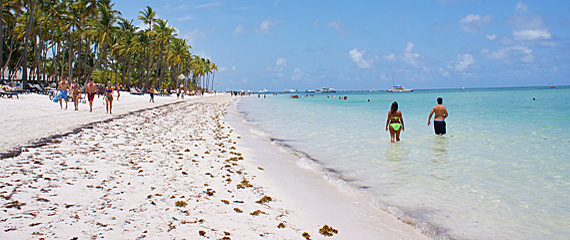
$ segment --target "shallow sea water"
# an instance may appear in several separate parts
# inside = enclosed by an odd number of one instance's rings
[[[570,88],[559,87],[555,89],[539,88],[465,89],[453,90],[426,90],[407,93],[361,92],[340,92],[290,99],[289,95],[244,97],[237,108],[255,125],[255,131],[266,135],[286,150],[299,157],[298,167],[310,168],[320,173],[344,192],[361,194],[377,207],[384,209],[414,225],[428,236],[435,239],[455,238],[460,239],[566,239],[570,234],[570,144]],[[432,126],[427,127],[427,118],[438,96],[442,96],[449,113],[446,136],[442,137],[434,135]],[[392,143],[384,127],[390,106],[393,101],[397,101],[405,123],[400,142]],[[339,100],[337,96],[347,96],[347,100]]]

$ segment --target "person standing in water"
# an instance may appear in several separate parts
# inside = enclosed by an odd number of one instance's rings
[[[442,97],[438,97],[437,100],[438,105],[434,106],[428,117],[428,126],[430,125],[432,116],[435,112],[434,123],[434,128],[435,134],[440,135],[445,135],[446,133],[446,127],[445,118],[449,117],[448,116],[448,113],[445,106],[442,105],[443,101]]]
[[[388,113],[388,115],[386,123],[386,131],[390,130],[391,142],[400,141],[400,132],[405,130],[404,129],[404,123],[401,111],[398,110],[398,104],[395,100],[391,105],[391,109]]]

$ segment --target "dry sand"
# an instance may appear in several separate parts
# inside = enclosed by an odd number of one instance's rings
[[[356,196],[342,192],[315,173],[297,166],[295,157],[281,151],[261,136],[249,133],[247,123],[241,120],[230,95],[187,98],[184,102],[172,97],[157,97],[155,104],[148,104],[148,96],[133,96],[125,93],[115,105],[113,115],[106,114],[100,98],[94,105],[94,113],[88,113],[88,105],[80,103],[80,111],[59,109],[59,104],[52,103],[43,95],[22,95],[20,100],[0,99],[1,131],[11,136],[2,140],[2,153],[23,145],[21,155],[0,159],[0,239],[84,239],[95,238],[118,239],[304,239],[302,233],[308,233],[311,239],[329,239],[318,232],[325,223],[338,230],[330,239],[426,239],[419,232],[382,211],[371,208]],[[50,136],[39,145],[38,139]],[[265,196],[268,202],[259,202]]]

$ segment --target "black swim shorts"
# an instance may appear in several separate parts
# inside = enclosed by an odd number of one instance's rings
[[[434,128],[435,134],[446,134],[446,125],[445,121],[441,121],[435,120],[434,123]]]

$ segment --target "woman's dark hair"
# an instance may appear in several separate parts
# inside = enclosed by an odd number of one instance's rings
[[[398,103],[395,101],[394,101],[391,106],[391,113],[394,114],[397,112],[398,108]]]

